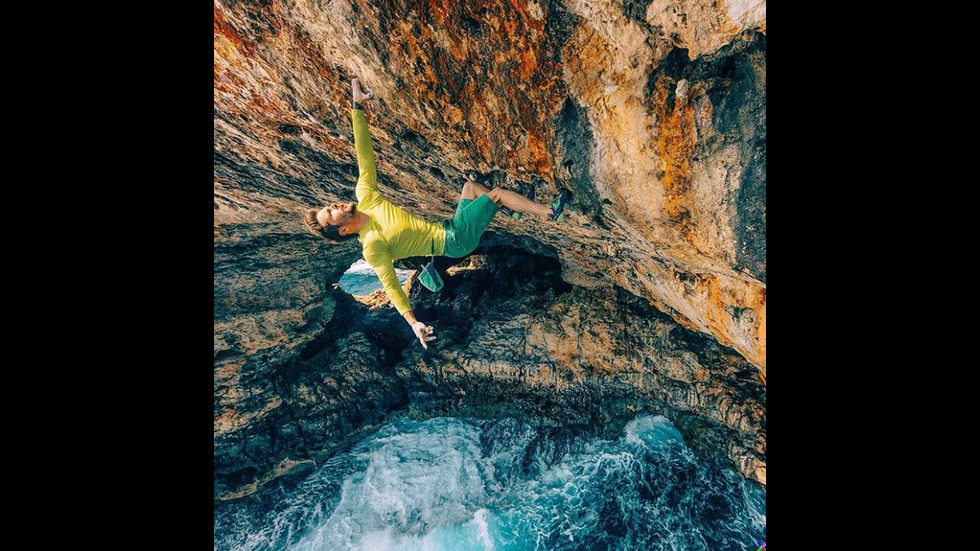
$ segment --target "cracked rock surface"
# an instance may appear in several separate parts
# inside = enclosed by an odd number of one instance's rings
[[[659,411],[671,417],[695,448],[728,459],[747,477],[765,482],[766,260],[766,33],[765,2],[641,1],[336,1],[328,2],[214,2],[214,409],[215,499],[243,496],[278,478],[297,474],[393,414],[535,415],[543,423],[618,423],[639,411]],[[351,198],[357,174],[349,115],[349,79],[359,76],[379,97],[367,109],[376,148],[381,191],[390,201],[429,219],[451,217],[465,173],[476,170],[486,182],[549,199],[563,186],[576,193],[565,225],[498,216],[477,256],[460,264],[438,297],[412,290],[416,313],[439,330],[440,344],[426,353],[412,345],[409,329],[390,307],[371,308],[332,288],[359,253],[356,242],[330,247],[305,233],[300,216],[303,208]]]

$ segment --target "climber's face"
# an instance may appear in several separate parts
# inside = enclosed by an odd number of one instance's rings
[[[356,204],[352,202],[344,203],[333,203],[320,210],[317,214],[317,220],[321,225],[342,226],[348,224],[351,220],[356,212]]]

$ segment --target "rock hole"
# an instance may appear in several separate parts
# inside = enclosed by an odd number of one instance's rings
[[[441,180],[445,180],[445,175],[443,171],[436,167],[429,166],[431,167],[427,167],[429,172],[436,178]]]
[[[354,296],[365,296],[377,291],[382,290],[382,285],[373,267],[364,260],[360,258],[350,266],[347,271],[343,274],[338,282],[340,289]],[[396,267],[395,271],[400,284],[404,284],[405,282],[415,271],[411,270],[397,269]]]

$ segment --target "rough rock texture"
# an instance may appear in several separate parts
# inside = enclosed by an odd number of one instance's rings
[[[493,247],[493,242],[461,266],[448,270],[447,286],[438,296],[418,289],[414,298],[416,315],[439,320],[444,329],[438,351],[426,352],[411,346],[396,369],[408,386],[413,410],[417,415],[466,413],[492,417],[508,415],[539,419],[543,423],[604,427],[613,433],[640,411],[665,414],[678,425],[692,446],[708,455],[729,458],[745,476],[766,483],[765,388],[757,370],[734,350],[719,345],[714,339],[685,328],[641,299],[619,288],[577,288],[562,282],[560,265],[556,260],[509,247]]]
[[[560,186],[572,188],[577,197],[565,226],[499,217],[494,224],[502,242],[558,257],[562,278],[584,304],[557,315],[581,318],[596,308],[640,308],[660,324],[675,323],[689,330],[681,340],[639,342],[677,350],[686,343],[694,357],[715,345],[717,362],[696,360],[709,371],[729,374],[690,384],[703,390],[688,396],[666,383],[638,394],[665,411],[684,412],[726,430],[688,430],[688,436],[726,433],[727,452],[747,475],[764,479],[764,446],[737,430],[714,408],[754,410],[743,393],[725,394],[726,385],[741,385],[746,361],[754,365],[763,385],[750,393],[764,416],[766,260],[765,247],[765,121],[766,29],[764,1],[454,1],[284,1],[214,3],[215,497],[237,496],[328,452],[359,429],[377,422],[412,396],[397,345],[381,357],[365,344],[376,329],[346,317],[366,307],[337,294],[331,286],[358,255],[356,243],[329,247],[304,234],[299,215],[303,207],[352,198],[356,172],[349,118],[349,78],[359,76],[381,98],[368,107],[382,191],[392,201],[432,220],[452,214],[464,173],[475,168],[492,183],[550,198]],[[621,377],[601,370],[584,378],[564,345],[545,342],[558,330],[545,322],[527,334],[529,355],[545,356],[579,382]],[[633,347],[622,364],[678,373],[680,363]],[[536,377],[515,377],[531,360],[519,359],[491,372],[530,388],[549,388]],[[405,334],[399,320],[373,313],[391,326],[386,335]]]
[[[230,498],[250,494],[269,481],[290,474],[301,474],[313,468],[315,461],[324,459],[386,418],[390,411],[402,408],[407,404],[407,391],[403,381],[395,375],[391,366],[412,337],[411,332],[393,309],[371,311],[340,290],[330,290],[324,300],[334,308],[325,332],[321,318],[316,318],[319,337],[293,346],[298,353],[286,356],[286,351],[279,347],[268,348],[258,353],[224,349],[221,359],[216,351],[215,372],[215,426],[214,453],[215,497]],[[273,328],[273,337],[280,332],[282,326]]]

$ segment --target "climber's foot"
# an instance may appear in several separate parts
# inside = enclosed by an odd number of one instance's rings
[[[565,218],[564,211],[566,204],[570,202],[572,197],[572,193],[568,189],[562,188],[558,196],[550,205],[552,213],[547,217],[552,221],[564,222]]]

